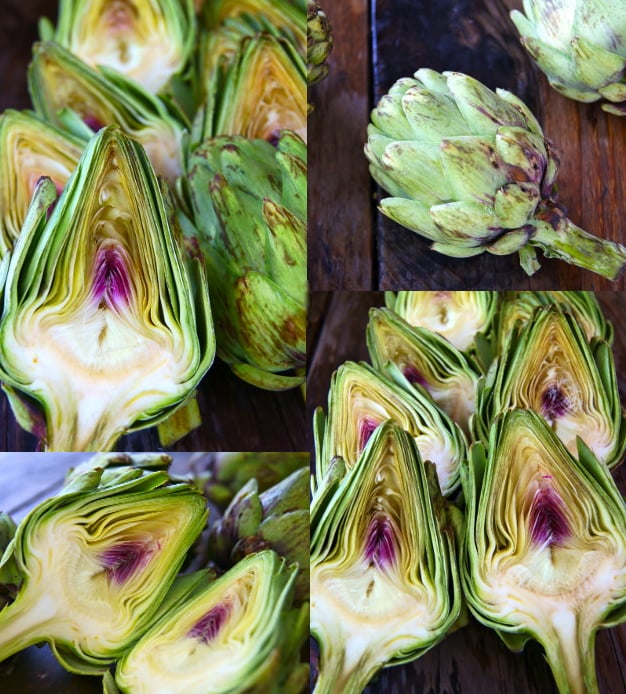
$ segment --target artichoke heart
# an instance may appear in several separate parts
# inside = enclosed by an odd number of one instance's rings
[[[380,667],[413,660],[441,640],[459,614],[461,601],[455,554],[455,534],[438,490],[433,465],[423,462],[411,437],[390,420],[377,428],[356,464],[348,471],[312,527],[311,544],[311,631],[320,648],[320,671],[315,694],[334,692],[360,692]]]
[[[285,682],[294,669],[298,669],[297,651],[306,635],[308,608],[296,612],[292,609],[290,593],[296,567],[288,567],[272,551],[266,550],[244,559],[213,583],[199,582],[185,599],[165,611],[151,628],[124,657],[117,666],[116,681],[122,691],[136,694],[162,692],[193,694],[204,694],[228,692],[299,692],[300,688],[288,688]]]
[[[165,86],[173,75],[181,71],[185,64],[193,43],[194,15],[191,0],[78,0],[61,0],[59,4],[58,21],[54,39],[90,66],[97,67],[102,65],[112,68],[137,82],[154,94]]]
[[[58,44],[52,41],[35,44],[28,75],[29,88],[35,109],[40,116],[58,126],[66,126],[78,132],[79,127],[88,133],[92,131],[96,132],[106,125],[114,123],[118,124],[125,134],[143,145],[157,174],[173,185],[182,170],[182,141],[185,128],[183,116],[177,112],[177,119],[169,113],[163,102],[137,84],[130,81],[114,71],[92,68]]]
[[[212,362],[215,349],[205,276],[196,261],[187,269],[175,228],[171,227],[156,179],[141,147],[123,136],[115,125],[94,136],[48,220],[46,207],[54,198],[54,186],[47,178],[41,183],[8,270],[3,316],[0,325],[3,379],[16,404],[21,396],[37,403],[45,420],[45,443],[49,450],[108,450],[125,430],[156,424],[189,396]]]
[[[2,559],[3,564],[13,558],[24,578],[16,599],[0,612],[0,661],[32,644],[47,640],[62,665],[73,672],[88,674],[103,672],[149,625],[183,561],[185,554],[206,522],[206,508],[202,495],[186,484],[169,484],[167,473],[127,469],[102,484],[103,468],[97,466],[73,478],[59,494],[36,507],[18,527],[14,540]]]
[[[374,431],[385,420],[392,419],[413,437],[423,459],[435,463],[442,494],[450,494],[459,486],[459,467],[466,454],[466,443],[461,430],[433,401],[422,388],[405,389],[368,365],[346,362],[334,373],[328,399],[328,414],[323,437],[322,449],[319,453],[317,465],[322,477],[335,456],[342,458],[348,468],[354,466]]]
[[[21,230],[33,194],[37,183],[43,175],[52,179],[58,191],[62,191],[70,175],[77,165],[85,145],[84,141],[60,130],[29,112],[22,112],[7,110],[0,117],[0,151],[4,154],[0,159],[0,208],[2,212],[0,219],[0,259],[11,250]]]
[[[589,344],[582,329],[571,315],[562,311],[557,304],[537,309],[528,324],[519,331],[511,334],[497,365],[480,393],[477,409],[479,415],[475,421],[477,434],[486,441],[489,424],[499,413],[509,408],[531,409],[542,415],[573,456],[577,450],[577,437],[581,438],[599,460],[612,467],[620,462],[625,448],[625,434],[613,357],[607,342],[594,340]]]
[[[578,694],[597,691],[593,645],[596,629],[623,621],[626,601],[626,508],[619,492],[608,472],[582,444],[578,460],[572,457],[538,414],[528,410],[514,410],[504,414],[492,427],[487,458],[481,445],[474,446],[469,463],[463,466],[462,478],[467,507],[467,530],[461,575],[469,605],[479,620],[497,631],[510,648],[520,649],[530,637],[542,643],[560,691]]]

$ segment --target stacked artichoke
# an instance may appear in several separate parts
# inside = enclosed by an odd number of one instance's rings
[[[593,642],[597,629],[626,620],[626,505],[610,473],[626,452],[626,420],[621,409],[611,346],[613,332],[593,294],[581,292],[400,292],[386,294],[387,307],[371,308],[366,340],[374,367],[345,363],[333,374],[326,416],[320,408],[315,414],[316,452],[311,525],[311,630],[319,645],[319,673],[315,691],[361,691],[381,667],[414,659],[463,623],[460,592],[477,620],[493,628],[516,651],[531,637],[541,642],[560,692],[597,691]],[[463,490],[459,495],[433,444],[435,440],[460,454],[456,469]],[[431,415],[416,429],[416,397]]]
[[[34,110],[0,115],[0,261],[0,378],[19,423],[37,436],[46,450],[109,450],[124,433],[159,423],[164,446],[200,424],[194,392],[218,352],[240,378],[265,389],[280,390],[301,385],[305,351],[306,273],[306,46],[304,1],[210,2],[197,15],[191,0],[121,3],[110,0],[60,0],[57,24],[43,19],[27,77]]]
[[[4,514],[0,518],[0,661],[35,643],[47,641],[57,659],[68,671],[88,675],[105,675],[105,692],[153,692],[166,686],[170,692],[244,691],[303,692],[308,682],[308,665],[302,658],[308,623],[308,464],[293,475],[264,492],[260,498],[246,495],[246,510],[235,519],[242,538],[247,529],[257,541],[235,559],[222,560],[212,551],[208,557],[213,565],[220,559],[221,568],[208,567],[202,531],[207,519],[207,501],[192,483],[168,476],[169,456],[150,454],[136,456],[98,454],[71,471],[59,493],[35,507],[17,527]],[[299,545],[298,562],[280,543],[261,540],[279,531],[283,539],[291,533]],[[225,549],[228,541],[224,527],[235,520],[231,509],[210,533]],[[252,526],[255,502],[262,504],[264,517],[258,528]],[[267,463],[259,453],[256,466],[248,467],[248,474],[262,472]],[[274,459],[268,462],[276,472],[280,467]],[[250,489],[257,481],[250,476],[246,485]],[[294,515],[294,504],[304,507]]]

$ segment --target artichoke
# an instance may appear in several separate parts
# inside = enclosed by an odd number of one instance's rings
[[[295,567],[288,567],[269,549],[246,558],[213,583],[197,582],[193,589],[163,612],[150,629],[117,665],[115,680],[122,691],[134,694],[161,692],[196,694],[232,692],[265,692],[272,694],[303,691],[308,682],[308,665],[299,662],[299,650],[307,634],[308,620],[308,604],[297,610],[291,607],[291,592],[296,572]]]
[[[511,17],[521,36],[522,43],[556,90],[567,97],[583,102],[592,102],[605,99],[602,107],[605,111],[618,115],[626,115],[626,16],[622,0],[524,0],[524,14],[516,10],[511,12]]]
[[[529,323],[520,330],[511,334],[496,366],[492,370],[479,394],[477,405],[477,415],[473,423],[477,437],[487,440],[490,424],[498,414],[510,408],[532,409],[542,415],[573,456],[577,450],[577,437],[581,438],[599,460],[612,468],[620,462],[626,448],[626,423],[622,414],[616,375],[611,349],[605,341],[593,340],[590,344],[574,318],[560,309],[557,304],[536,310]]]
[[[380,209],[386,216],[433,241],[432,250],[461,259],[485,252],[503,255],[519,252],[521,265],[529,275],[539,268],[535,249],[540,247],[546,256],[557,258],[615,280],[626,262],[626,249],[619,244],[590,235],[568,220],[563,209],[553,199],[558,162],[535,117],[520,99],[505,90],[492,91],[471,77],[458,73],[442,73],[422,68],[413,77],[397,81],[372,112],[366,153],[373,178],[394,197],[381,200]]]
[[[117,126],[109,126],[92,139],[50,216],[47,210],[56,197],[55,185],[47,178],[40,181],[8,269],[0,329],[0,373],[19,423],[45,439],[48,450],[108,450],[123,432],[157,424],[188,399],[213,361],[215,346],[205,275],[197,260],[186,264],[181,246],[182,238],[168,201],[163,196],[143,149],[121,134]]]
[[[321,408],[316,415],[315,427],[317,468],[320,477],[324,477],[334,458],[341,457],[348,469],[356,464],[374,430],[385,420],[392,419],[413,437],[423,459],[431,461],[435,464],[441,489],[444,494],[451,494],[459,485],[459,467],[466,454],[466,443],[461,430],[432,400],[417,383],[414,388],[404,388],[366,364],[345,362],[333,375],[328,398],[328,415],[325,422]]]
[[[208,77],[206,104],[198,113],[194,121],[192,141],[198,143],[219,135],[241,135],[254,139],[259,138],[274,142],[283,130],[293,130],[305,141],[307,132],[307,119],[306,96],[307,87],[304,61],[290,42],[267,33],[251,36],[245,36],[241,41],[236,55],[223,74],[220,70],[214,70]],[[215,48],[211,42],[209,48]]]
[[[84,141],[60,130],[37,117],[32,113],[7,110],[0,117],[0,205],[2,212],[0,219],[0,259],[11,249],[21,230],[34,189],[40,177],[47,176],[52,179],[59,192],[63,189],[70,175],[77,165],[85,145]]]
[[[41,503],[22,522],[0,562],[1,567],[14,560],[23,580],[16,599],[0,612],[0,661],[37,642],[47,641],[61,664],[70,671],[89,675],[103,672],[111,662],[120,657],[149,625],[183,561],[186,553],[206,522],[206,507],[202,495],[187,484],[170,484],[166,472],[123,468],[102,481],[103,467],[95,467],[73,477],[58,495]]]
[[[578,460],[572,457],[538,414],[527,410],[508,411],[491,429],[488,457],[480,445],[473,447],[470,462],[463,466],[463,487],[467,504],[467,528],[461,568],[462,585],[470,607],[480,622],[495,629],[512,650],[520,650],[531,637],[541,642],[560,691],[577,694],[597,692],[594,658],[595,630],[624,621],[626,601],[626,506],[609,473],[582,444]]]
[[[314,0],[307,0],[307,81],[310,86],[325,78],[328,73],[327,59],[332,49],[333,41],[332,28],[325,14],[319,4]]]
[[[208,554],[212,559],[226,568],[250,553],[269,548],[273,549],[290,563],[298,563],[299,571],[294,588],[294,596],[297,604],[309,599],[309,494],[310,474],[308,465],[297,470],[279,483],[260,493],[256,479],[250,479],[236,495],[221,519],[211,526],[208,542]]]
[[[433,465],[423,462],[411,437],[392,422],[386,421],[377,428],[355,465],[348,471],[323,509],[312,517],[311,540],[311,631],[320,648],[320,673],[315,690],[316,694],[331,692],[360,692],[380,667],[414,660],[442,639],[460,612],[461,598],[455,551],[460,512],[455,516],[439,494]]]
[[[56,31],[50,21],[44,20],[39,24],[43,40],[54,40],[92,67],[106,66],[115,70],[140,84],[150,92],[156,93],[166,86],[170,79],[184,68],[193,45],[195,24],[193,6],[191,0],[96,0],[60,0]]]
[[[184,117],[180,112],[170,113],[163,102],[137,84],[130,81],[114,71],[104,67],[93,69],[59,45],[52,41],[34,45],[33,56],[28,75],[30,92],[35,109],[40,116],[57,126],[62,126],[84,134],[88,137],[108,124],[117,123],[126,135],[141,143],[146,150],[156,172],[173,185],[182,170],[182,143],[186,126]]]
[[[237,376],[261,388],[280,390],[300,385],[305,379],[280,372],[304,366],[306,346],[306,146],[296,134],[284,131],[275,147],[264,140],[248,140],[241,137],[211,139],[191,155],[188,181],[184,181],[193,211],[195,228],[189,230],[188,244],[206,259],[219,356],[228,363]]]
[[[418,384],[424,388],[440,408],[467,433],[470,418],[475,410],[476,392],[479,376],[477,367],[464,355],[446,340],[424,328],[412,327],[399,316],[389,309],[371,309],[367,329],[367,345],[373,365],[381,372],[387,367],[400,383]]]

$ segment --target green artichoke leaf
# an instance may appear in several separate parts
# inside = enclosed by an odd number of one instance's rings
[[[166,472],[141,471],[133,476],[122,475],[119,482],[100,486],[98,480],[102,467],[81,473],[82,485],[75,479],[57,496],[42,502],[20,523],[10,548],[24,580],[15,599],[0,612],[0,661],[37,642],[47,641],[62,664],[71,671],[83,674],[101,673],[128,648],[149,625],[183,561],[186,553],[206,522],[207,511],[202,495],[187,484],[170,484]]]
[[[500,413],[510,408],[532,409],[542,415],[572,455],[576,455],[577,447],[576,438],[580,436],[598,459],[610,467],[618,465],[624,453],[624,418],[622,414],[612,353],[609,346],[595,340],[589,344],[581,327],[571,314],[563,312],[557,303],[537,308],[526,325],[511,333],[499,359],[490,373],[477,401],[477,416],[473,421],[476,437],[486,441],[490,423]]]
[[[117,123],[126,135],[141,143],[144,147],[156,172],[173,186],[182,169],[182,156],[184,133],[187,126],[184,116],[178,111],[170,113],[166,104],[137,84],[104,67],[94,69],[55,42],[34,44],[33,57],[28,73],[29,89],[36,112],[43,118],[58,126],[62,126],[64,110],[75,111],[83,122],[95,133],[107,124]]]
[[[157,0],[153,2],[146,0],[60,0],[57,26],[53,37],[58,43],[92,67],[107,66],[137,82],[152,93],[156,93],[166,86],[172,76],[182,71],[185,66],[194,42],[195,17],[191,0]]]
[[[300,385],[304,377],[295,377],[287,371],[305,366],[307,288],[306,275],[306,147],[298,136],[287,131],[281,135],[276,148],[266,141],[221,137],[207,141],[190,156],[186,197],[192,206],[196,236],[188,240],[205,258],[217,336],[218,354],[241,377],[259,387],[283,389]]]
[[[298,651],[306,637],[308,606],[295,610],[291,606],[291,594],[296,573],[295,567],[289,567],[273,551],[267,550],[245,558],[217,580],[198,585],[181,606],[177,605],[162,615],[117,665],[115,678],[120,690],[134,694],[149,693],[166,688],[190,693],[205,694],[209,692],[266,692],[273,694],[286,691],[284,684],[293,671],[300,668]]]
[[[409,389],[399,385],[390,378],[364,363],[345,362],[333,375],[328,398],[328,413],[321,456],[316,463],[319,477],[323,477],[334,458],[341,457],[348,469],[354,466],[374,431],[385,420],[392,419],[413,437],[423,459],[433,462],[436,467],[442,494],[451,495],[459,486],[459,466],[466,453],[465,439],[461,430],[433,401],[423,388],[416,384]]]
[[[401,291],[384,293],[386,305],[412,326],[425,328],[442,336],[461,352],[473,352],[478,334],[489,335],[496,310],[498,297],[497,292],[485,291],[455,291],[451,292],[439,291]]]
[[[527,410],[509,410],[496,420],[489,435],[488,456],[480,443],[472,448],[470,460],[462,466],[462,480],[467,506],[467,529],[462,557],[461,578],[470,609],[481,622],[495,629],[511,647],[520,648],[529,637],[541,642],[560,692],[597,692],[593,646],[596,629],[626,618],[626,505],[606,468],[586,449],[576,461],[538,413]]]
[[[360,692],[380,667],[411,661],[418,657],[442,639],[460,613],[461,598],[455,553],[455,532],[448,522],[432,465],[423,462],[412,438],[392,421],[386,421],[377,428],[357,462],[346,474],[326,507],[311,528],[311,631],[320,648],[320,674],[314,691],[318,694],[341,691]]]
[[[393,369],[389,373],[401,384],[406,383],[410,389],[415,382],[424,388],[440,408],[468,434],[469,420],[475,410],[476,392],[479,375],[477,366],[445,339],[425,328],[412,327],[392,310],[385,308],[375,308],[370,310],[366,334],[367,344],[372,364],[381,372],[393,364]]]
[[[51,178],[59,192],[63,189],[70,175],[77,165],[85,145],[84,141],[60,130],[28,111],[22,112],[8,109],[0,117],[0,152],[4,153],[0,160],[0,208],[2,212],[0,219],[0,259],[12,249],[21,229],[38,180],[44,176]]]
[[[197,260],[187,264],[180,243],[180,229],[171,226],[159,186],[143,149],[111,125],[91,140],[49,219],[45,213],[55,194],[54,185],[45,178],[32,203],[9,266],[2,318],[0,322],[2,377],[15,396],[38,405],[46,432],[35,430],[49,450],[109,450],[123,432],[152,425],[168,416],[195,388],[213,361],[215,346],[205,275]]]
[[[265,33],[243,37],[231,66],[224,61],[220,65],[226,72],[214,71],[206,77],[207,102],[204,108],[200,109],[194,122],[191,142],[198,143],[220,135],[240,135],[253,139],[264,139],[275,142],[282,130],[294,130],[305,142],[307,133],[306,76],[304,61],[290,41]]]

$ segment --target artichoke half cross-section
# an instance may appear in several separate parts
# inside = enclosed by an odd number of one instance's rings
[[[44,439],[47,450],[109,450],[122,433],[160,422],[191,394],[213,361],[215,346],[205,274],[196,260],[186,264],[180,242],[180,230],[175,226],[143,148],[121,134],[116,126],[107,127],[91,140],[77,168],[51,213],[49,208],[57,193],[50,179],[41,179],[8,269],[0,331],[0,363],[2,379],[19,422]]]

